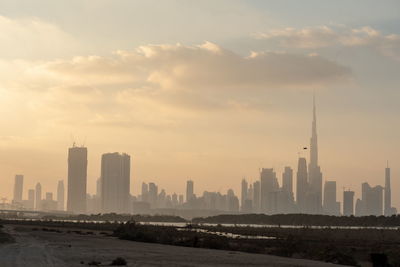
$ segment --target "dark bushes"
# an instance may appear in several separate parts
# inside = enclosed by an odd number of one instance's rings
[[[112,261],[111,266],[123,266],[127,265],[127,261],[123,258],[122,257],[118,257]]]
[[[191,222],[198,223],[214,223],[219,224],[223,223],[230,224],[255,224],[278,225],[296,225],[301,226],[305,225],[322,226],[375,226],[395,227],[400,226],[400,215],[394,215],[389,217],[381,216],[365,216],[361,217],[349,216],[336,216],[322,215],[300,214],[277,214],[273,215],[259,214],[242,214],[238,215],[220,215],[203,218],[194,218]]]
[[[193,247],[197,247],[219,249],[230,249],[228,238],[204,233],[198,233],[194,231],[182,231],[178,230],[174,227],[164,226],[144,225],[133,222],[129,222],[120,225],[114,232],[114,235],[121,239],[143,242],[166,244]]]

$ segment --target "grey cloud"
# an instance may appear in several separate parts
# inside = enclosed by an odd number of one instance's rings
[[[348,47],[367,46],[375,49],[384,55],[392,58],[396,60],[400,60],[400,35],[394,34],[386,35],[371,27],[367,26],[356,28],[350,28],[342,25],[340,26],[321,26],[298,29],[294,28],[287,28],[269,31],[269,32],[253,34],[256,39],[263,39],[273,41],[277,41],[281,46],[289,48],[316,49],[325,47],[340,46]]]
[[[346,81],[352,78],[351,69],[319,56],[314,56],[283,53],[253,53],[249,56],[245,57],[208,42],[198,46],[170,45],[149,45],[140,47],[132,51],[119,51],[108,57],[98,56],[78,57],[68,60],[59,60],[44,62],[21,62],[17,64],[18,73],[8,79],[4,73],[0,86],[24,95],[29,95],[29,105],[36,117],[49,120],[49,126],[61,123],[100,125],[114,124],[126,127],[133,125],[177,125],[180,120],[195,116],[197,111],[210,112],[223,109],[246,110],[256,110],[264,107],[270,95],[281,90],[298,90],[317,89]],[[7,70],[7,64],[2,61],[1,67]],[[12,69],[12,63],[8,69]]]
[[[281,53],[253,53],[248,57],[244,57],[211,43],[206,43],[200,46],[162,45],[151,45],[141,47],[135,51],[119,51],[113,58],[97,57],[84,57],[76,58],[70,61],[61,61],[51,62],[46,65],[46,70],[71,82],[98,85],[124,85],[129,87],[154,86],[165,89],[174,90],[219,89],[243,89],[262,88],[267,89],[291,87],[325,86],[331,83],[346,80],[351,76],[351,71],[347,68],[322,57]]]

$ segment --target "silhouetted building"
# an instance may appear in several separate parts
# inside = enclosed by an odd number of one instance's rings
[[[80,214],[86,213],[86,205],[87,183],[87,147],[77,147],[73,146],[72,148],[69,148],[68,155],[68,174],[67,211]]]
[[[344,191],[343,194],[343,215],[345,216],[349,216],[354,215],[354,195],[355,195],[354,191]]]
[[[57,191],[57,209],[61,211],[65,210],[64,209],[65,204],[64,203],[64,194],[65,196],[64,190],[65,192],[63,180],[61,180],[58,182]]]
[[[307,202],[308,182],[307,183],[308,176],[306,159],[304,158],[299,158],[298,160],[297,181],[296,188],[297,186],[296,195],[296,200],[298,208],[298,212],[302,213],[306,213],[307,209]]]
[[[242,212],[247,213],[251,213],[253,212],[252,207],[253,209],[253,204],[251,199],[246,199],[243,206],[242,207]]]
[[[308,177],[309,186],[307,199],[308,197],[306,211],[308,213],[313,213],[320,214],[322,210],[322,174],[320,168],[318,164],[318,147],[317,128],[316,111],[315,100],[314,96],[313,103],[313,113],[312,132],[312,136],[310,140],[310,160],[308,170],[309,179]]]
[[[278,208],[278,212],[286,214],[287,213],[293,213],[295,210],[295,206],[293,188],[293,172],[292,168],[286,166],[282,175],[282,186],[281,190],[279,194]]]
[[[116,152],[114,153],[107,153],[102,155],[101,166],[101,200],[102,212],[107,213],[113,212],[118,213],[130,213],[130,156],[126,154],[121,154]]]
[[[35,190],[31,189],[28,192],[28,197],[27,208],[30,210],[34,210],[35,206]]]
[[[172,198],[172,202],[173,206],[178,206],[179,202],[178,201],[178,195],[175,193],[173,193]]]
[[[41,192],[41,184],[39,183],[37,183],[35,189],[35,210],[41,210],[42,193]]]
[[[13,202],[21,204],[22,203],[23,185],[23,175],[17,175],[15,176],[14,191]]]
[[[157,208],[158,196],[158,187],[153,183],[149,183],[149,203],[151,204],[151,208]]]
[[[166,208],[166,193],[164,189],[162,189],[158,196],[157,207],[158,208]]]
[[[141,201],[145,202],[149,202],[149,191],[147,183],[142,182],[144,183],[142,183],[141,192]]]
[[[364,216],[373,215],[378,216],[383,215],[383,187],[378,185],[379,186],[372,187],[367,183],[363,183],[362,186],[362,196],[360,200],[357,200],[356,205],[356,215],[359,216]]]
[[[244,209],[246,200],[248,199],[248,184],[246,180],[247,179],[242,179],[241,188],[241,208],[243,212]]]
[[[270,214],[275,212],[277,209],[277,198],[276,193],[279,189],[279,186],[277,181],[276,174],[272,168],[262,168],[260,173],[261,191],[260,195],[261,201],[261,212]]]
[[[291,199],[294,200],[293,191],[293,172],[292,168],[288,167],[285,167],[284,172],[282,176],[282,190],[285,192],[287,192]]]
[[[248,187],[247,194],[247,199],[253,201],[254,195],[254,193],[253,184],[250,183]]]
[[[384,215],[386,216],[390,216],[396,214],[396,209],[392,207],[391,200],[391,180],[390,169],[388,165],[387,168],[385,170],[385,179],[384,198]]]
[[[235,195],[232,189],[229,189],[227,193],[227,210],[230,212],[238,212],[239,210],[239,200]]]
[[[378,185],[374,187],[370,187],[368,191],[366,193],[366,215],[372,215],[379,216],[383,215],[383,187]]]
[[[326,181],[324,187],[324,194],[323,209],[325,214],[338,216],[339,214],[340,216],[340,203],[336,201],[336,181]]]
[[[253,212],[257,212],[256,213],[260,212],[260,205],[261,201],[260,197],[261,189],[260,181],[257,181],[253,183]]]
[[[355,216],[364,216],[365,211],[364,204],[362,200],[363,199],[358,199],[356,200],[355,209]]]
[[[189,203],[194,196],[194,184],[192,180],[188,180],[187,182],[186,189],[186,202],[188,202]]]
[[[56,211],[57,209],[57,202],[53,200],[53,193],[49,192],[46,192],[45,197],[46,198],[41,201],[42,210],[45,211]]]

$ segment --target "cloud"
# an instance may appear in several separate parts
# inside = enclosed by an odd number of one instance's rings
[[[287,28],[274,30],[264,33],[260,33],[253,35],[258,39],[277,40],[281,46],[289,48],[314,49],[327,47],[340,46],[351,47],[368,46],[376,49],[383,54],[400,61],[400,35],[394,34],[386,35],[375,29],[367,26],[356,28],[350,28],[343,26],[332,27],[326,26],[318,26],[299,29],[293,28]]]
[[[42,20],[38,18],[11,18],[3,16],[0,16],[0,58],[14,59],[19,58],[29,59],[46,58],[51,58],[58,57],[78,51],[80,44],[70,35],[55,25]]]
[[[347,68],[317,55],[305,55],[268,52],[254,52],[247,56],[242,56],[209,41],[197,46],[173,45],[145,45],[131,51],[118,51],[109,56],[90,56],[48,61],[0,61],[0,89],[11,93],[14,99],[23,99],[27,118],[40,118],[43,132],[48,127],[62,129],[61,125],[79,125],[83,127],[110,125],[124,127],[175,127],[183,120],[198,116],[198,111],[211,112],[215,110],[256,110],[264,106],[271,93],[283,90],[301,90],[316,89],[347,81],[351,76],[351,71]]]
[[[322,86],[348,78],[350,73],[349,69],[327,59],[314,55],[310,56],[281,53],[253,53],[247,58],[209,42],[198,46],[168,45],[154,45],[142,46],[133,51],[118,51],[111,57],[90,56],[86,57],[77,57],[70,60],[61,60],[45,63],[36,68],[45,71],[47,76],[60,79],[64,82],[97,86],[141,87],[145,86],[172,91],[181,90],[187,91],[196,90],[231,90],[238,89],[253,90],[254,88],[273,89],[292,87],[301,88],[313,86]]]

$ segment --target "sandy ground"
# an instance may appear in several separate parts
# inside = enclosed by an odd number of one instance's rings
[[[15,229],[12,225],[7,225],[4,230],[12,235],[17,239],[15,243],[0,245],[0,267],[6,267],[33,266],[37,267],[46,266],[87,266],[90,261],[102,262],[101,266],[108,266],[115,257],[122,257],[126,259],[129,266],[278,266],[313,266],[317,267],[340,266],[327,263],[305,260],[299,260],[274,256],[205,249],[190,248],[155,244],[127,241],[99,235],[82,235],[75,233],[62,233],[39,231],[32,231],[30,226]]]

